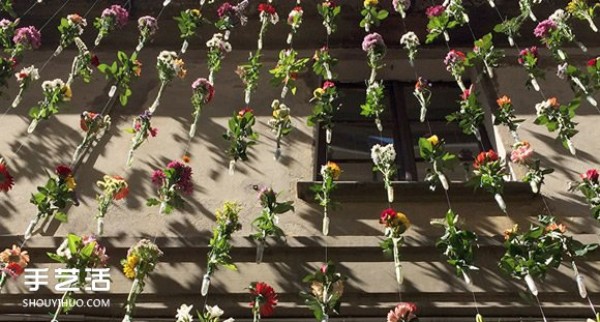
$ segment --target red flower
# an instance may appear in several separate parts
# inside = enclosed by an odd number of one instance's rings
[[[99,59],[97,55],[92,55],[90,62],[91,65],[95,67],[98,67],[100,64]]]
[[[473,87],[472,85],[467,89],[465,89],[461,95],[461,100],[465,101],[468,100],[472,92]]]
[[[4,268],[4,272],[5,272],[12,277],[15,278],[23,274],[24,273],[24,269],[22,266],[15,262],[11,262]]]
[[[153,185],[158,186],[162,186],[163,183],[166,178],[166,177],[165,173],[161,170],[156,170],[152,173],[151,180]]]
[[[590,59],[587,63],[587,66],[591,67],[595,67],[597,64],[597,62],[598,58],[592,58],[594,59]]]
[[[300,6],[297,6],[293,8],[293,12],[294,11],[302,12],[303,10],[304,9]]]
[[[12,188],[14,184],[14,180],[13,178],[8,171],[8,169],[6,165],[2,159],[0,159],[0,191],[7,192],[12,189]]]
[[[599,176],[598,170],[594,169],[589,169],[591,170],[587,170],[587,171],[585,174],[581,175],[582,179],[585,179],[590,181],[594,183],[597,183],[600,175]]]
[[[445,7],[441,5],[437,5],[435,6],[431,6],[426,9],[426,14],[428,18],[436,17],[439,16],[445,12]]]
[[[480,166],[484,165],[489,162],[493,162],[498,160],[499,159],[497,153],[490,149],[489,151],[480,153],[475,160],[473,165],[475,169],[479,169]]]
[[[380,223],[383,224],[387,225],[397,214],[397,212],[391,208],[389,208],[384,210],[383,210],[380,215]]]
[[[325,81],[322,87],[323,89],[334,88],[335,88],[335,83],[334,83],[330,81]]]
[[[278,300],[277,295],[272,287],[267,284],[263,282],[257,282],[251,284],[250,288],[250,292],[256,299],[250,303],[250,307],[254,309],[257,305],[261,316],[267,317],[273,314],[274,308],[277,304]]]
[[[65,165],[58,165],[55,170],[55,173],[62,179],[69,177],[71,174],[72,176],[72,172],[71,168]]]
[[[124,187],[115,193],[114,198],[114,200],[120,200],[125,199],[129,192],[129,189],[127,185],[124,186],[126,187]],[[115,175],[114,178],[118,180],[123,180],[125,179],[120,176]]]
[[[242,118],[243,117],[247,114],[245,113],[252,113],[254,112],[252,108],[247,107],[243,109],[238,112],[238,116]]]
[[[149,129],[151,137],[156,137],[156,136],[158,132],[158,128],[151,128]]]
[[[276,13],[276,12],[275,8],[271,5],[266,3],[260,3],[258,7],[259,12],[265,12],[270,15],[272,15]]]
[[[323,8],[324,7],[334,8],[338,5],[332,0],[327,0],[322,3]]]

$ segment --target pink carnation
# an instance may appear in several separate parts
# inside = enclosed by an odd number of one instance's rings
[[[16,44],[25,46],[26,47],[30,46],[33,49],[38,49],[41,45],[41,34],[34,26],[23,27],[16,30],[12,41]]]
[[[553,30],[557,28],[557,26],[555,22],[549,19],[545,19],[547,20],[542,21],[538,24],[534,30],[534,35],[539,38],[543,38],[547,37],[548,33]]]
[[[161,170],[155,170],[152,174],[151,178],[153,185],[158,186],[162,186],[166,177],[163,171]]]
[[[364,38],[362,43],[362,47],[363,51],[367,52],[372,49],[383,48],[385,48],[385,44],[381,35],[375,32],[373,33],[367,34]]]
[[[401,302],[392,310],[388,314],[387,318],[387,322],[408,322],[413,320],[417,318],[416,313],[417,309],[416,304],[407,302]]]
[[[449,51],[444,60],[444,64],[447,66],[450,66],[455,64],[464,62],[466,58],[465,54],[463,52],[456,50],[453,49]]]
[[[128,21],[129,15],[128,11],[121,6],[119,5],[113,5],[108,8],[104,9],[101,16],[102,18],[113,17],[114,19],[115,26],[118,28],[122,28],[126,25]]]
[[[586,173],[581,175],[582,179],[584,179],[592,182],[593,183],[598,183],[598,178],[599,180],[600,175],[596,169],[591,169],[586,172]]]
[[[441,5],[437,5],[435,6],[431,6],[426,9],[426,14],[428,18],[437,17],[441,15],[445,12],[445,7]]]
[[[528,142],[519,142],[514,146],[510,156],[512,162],[518,164],[525,164],[529,163],[534,153],[533,149]]]
[[[192,168],[179,161],[171,161],[167,166],[168,169],[174,169],[174,181],[177,189],[181,191],[186,194],[191,194],[193,189],[193,184],[191,180],[192,174]]]

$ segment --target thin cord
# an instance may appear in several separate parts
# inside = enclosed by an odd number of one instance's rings
[[[18,18],[22,18],[26,16],[39,2],[37,0],[33,0],[34,3]]]
[[[39,30],[40,33],[56,16],[70,1],[71,0],[66,0],[62,6],[51,16]]]

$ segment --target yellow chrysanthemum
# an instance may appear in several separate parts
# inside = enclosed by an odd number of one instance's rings
[[[400,226],[403,227],[403,232],[410,228],[411,224],[410,220],[408,218],[404,213],[400,212],[398,212],[395,218]]]
[[[75,189],[77,185],[75,180],[73,176],[69,176],[65,181],[65,183],[68,189],[71,191]]]
[[[330,171],[334,180],[337,180],[340,176],[342,171],[338,164],[334,162],[329,161],[328,163],[327,161],[327,167]]]
[[[123,266],[123,271],[125,275],[127,278],[131,279],[135,278],[136,273],[135,270],[136,267],[139,262],[139,257],[135,255],[132,255],[127,257],[127,261]]]
[[[428,141],[434,146],[435,146],[439,143],[439,139],[437,135],[433,135],[428,138],[427,137],[427,141]]]
[[[374,6],[378,5],[379,1],[377,0],[364,0],[364,7],[367,7]]]
[[[567,12],[571,13],[572,14],[578,10],[578,0],[574,0],[570,2],[569,2],[566,8]]]

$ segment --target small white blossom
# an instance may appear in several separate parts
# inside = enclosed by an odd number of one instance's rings
[[[177,322],[191,322],[193,321],[193,317],[190,313],[193,308],[193,305],[190,305],[182,304],[180,308],[177,311],[177,316],[176,314]]]

